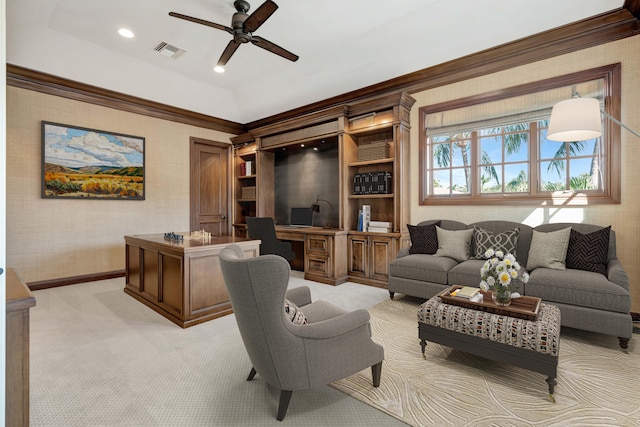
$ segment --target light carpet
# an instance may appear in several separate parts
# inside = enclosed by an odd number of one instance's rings
[[[370,375],[365,371],[335,383],[334,387],[413,426],[572,426],[576,425],[621,426],[640,426],[640,354],[633,351],[638,337],[631,340],[628,355],[619,348],[617,338],[566,328],[562,328],[555,404],[548,399],[548,388],[545,375],[481,358],[434,343],[427,343],[426,360],[422,357],[418,336],[417,311],[422,300],[404,297],[394,301],[387,300],[370,309],[374,339],[384,345],[385,351],[381,385],[378,389],[372,388]]]
[[[233,314],[184,329],[179,327],[123,292],[124,278],[96,282],[35,291],[36,306],[31,309],[31,355],[30,426],[37,427],[125,426],[129,427],[282,426],[287,425],[389,427],[407,425],[402,422],[329,386],[294,392],[284,423],[276,420],[279,390],[266,384],[259,375],[251,382],[246,381],[251,365],[245,350]],[[303,280],[301,275],[293,271],[290,286],[309,285],[313,298],[331,301],[346,309],[369,308],[389,297],[385,290],[353,283],[331,286]]]

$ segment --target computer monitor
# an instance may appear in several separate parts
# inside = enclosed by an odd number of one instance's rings
[[[308,227],[312,226],[313,211],[309,208],[291,208],[291,212],[290,223],[293,226],[304,226]]]

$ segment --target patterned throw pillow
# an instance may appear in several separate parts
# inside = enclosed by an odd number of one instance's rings
[[[469,257],[471,239],[473,235],[473,229],[451,231],[436,227],[438,242],[438,249],[435,254],[435,256],[442,256],[451,258],[459,262],[466,261]]]
[[[566,267],[569,268],[595,272],[606,275],[607,271],[609,240],[611,226],[586,234],[582,234],[572,229],[571,231],[566,261]]]
[[[436,226],[440,226],[441,222],[439,221],[436,223],[424,226],[417,226],[406,224],[409,231],[411,241],[411,245],[409,249],[409,254],[435,254],[438,248],[438,244]]]
[[[297,305],[285,298],[284,309],[286,314],[289,320],[293,323],[297,325],[301,325],[308,324],[308,322],[304,314],[297,306]]]
[[[531,271],[538,267],[561,270],[566,270],[566,259],[571,229],[571,226],[567,228],[551,232],[541,232],[534,230],[533,231],[526,270]]]
[[[519,227],[499,234],[495,234],[487,230],[480,228],[474,227],[475,251],[475,259],[486,259],[485,252],[490,249],[499,250],[505,254],[510,253],[515,257],[517,257],[516,252],[517,243],[519,235]]]

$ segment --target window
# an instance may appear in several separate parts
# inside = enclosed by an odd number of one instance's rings
[[[609,66],[503,90],[498,94],[492,93],[421,108],[421,126],[424,130],[420,143],[420,186],[421,204],[574,204],[619,203],[620,195],[619,151],[620,128],[603,122],[603,136],[593,140],[561,143],[547,140],[546,135],[552,106],[577,91],[582,96],[600,99],[602,108],[615,117],[620,105],[619,64]]]

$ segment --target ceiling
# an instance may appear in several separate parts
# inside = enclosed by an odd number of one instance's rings
[[[242,44],[227,64],[225,74],[214,73],[212,69],[231,38],[227,32],[170,17],[170,10],[231,27],[231,16],[235,11],[232,0],[7,0],[7,62],[16,65],[133,96],[240,123],[247,123],[436,65],[457,58],[622,7],[624,0],[392,0],[275,0],[280,8],[254,33],[298,55],[300,59],[294,63],[250,44]],[[162,41],[187,51],[175,59],[156,52],[153,48]],[[135,33],[134,39],[125,39],[116,32],[125,26]],[[258,8],[263,0],[255,0],[249,13]]]

